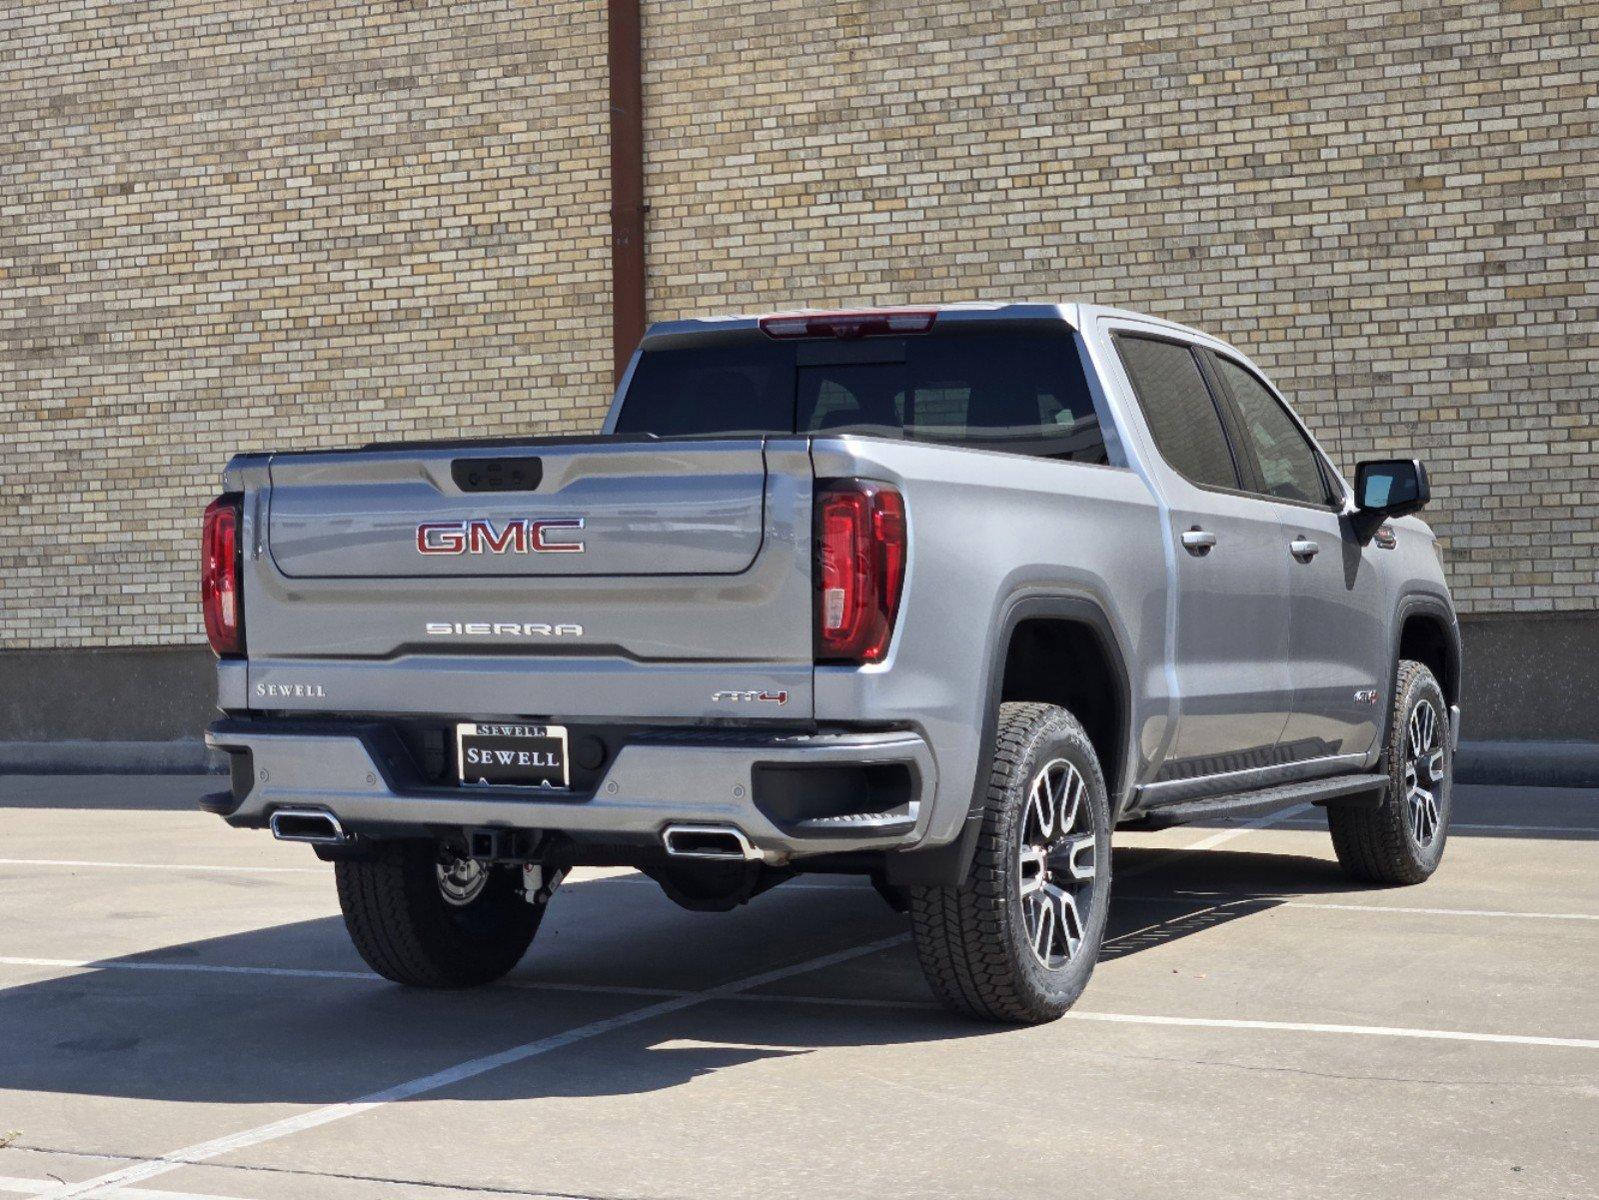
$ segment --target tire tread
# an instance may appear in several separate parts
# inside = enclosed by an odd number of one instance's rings
[[[1393,696],[1394,713],[1383,755],[1383,771],[1389,776],[1388,793],[1382,805],[1376,808],[1328,805],[1327,817],[1337,859],[1347,875],[1359,881],[1392,885],[1408,885],[1423,882],[1434,870],[1422,861],[1408,833],[1402,798],[1404,757],[1408,726],[1409,698],[1416,683],[1424,681],[1442,696],[1434,675],[1423,663],[1403,659],[1398,666]],[[1446,725],[1441,735],[1447,739],[1450,733]],[[1447,723],[1447,712],[1439,716]]]
[[[434,988],[475,986],[497,979],[513,968],[525,952],[542,917],[542,909],[515,910],[520,899],[485,895],[484,900],[498,901],[500,918],[488,932],[468,935],[449,920],[437,891],[431,846],[425,843],[394,842],[378,845],[370,859],[342,861],[335,863],[336,887],[346,927],[361,958],[378,974],[405,985]]]
[[[1012,785],[1039,740],[1064,720],[1072,736],[1091,746],[1077,719],[1052,704],[1010,701],[1001,705],[979,836],[968,879],[959,887],[923,886],[909,889],[914,942],[921,965],[932,991],[948,1006],[961,1014],[981,1019],[1012,1023],[1037,1023],[1059,1017],[1061,1009],[1026,986],[1008,958],[1005,939],[1010,935],[1005,861],[1007,820],[1011,819]]]

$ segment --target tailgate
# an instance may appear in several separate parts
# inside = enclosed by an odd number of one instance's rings
[[[812,711],[811,464],[805,439],[748,437],[701,441],[575,440],[520,445],[399,448],[239,460],[229,471],[228,487],[246,491],[244,596],[249,708],[287,711],[448,714],[489,717],[538,714],[557,719],[807,719]]]
[[[425,578],[736,574],[750,567],[760,549],[766,470],[761,442],[746,439],[686,444],[590,443],[527,448],[387,450],[280,457],[271,462],[267,543],[274,563],[289,578]]]

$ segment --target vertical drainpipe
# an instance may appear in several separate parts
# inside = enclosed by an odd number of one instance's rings
[[[642,336],[645,325],[645,248],[644,237],[641,0],[608,0],[609,117],[611,193],[613,344],[615,377],[619,381]]]

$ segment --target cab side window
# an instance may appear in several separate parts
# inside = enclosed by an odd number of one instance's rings
[[[1240,482],[1219,413],[1191,348],[1185,344],[1133,334],[1116,334],[1115,341],[1160,454],[1177,471],[1195,485],[1238,489]]]
[[[1318,504],[1330,503],[1330,494],[1313,446],[1276,397],[1259,378],[1242,365],[1215,354],[1211,359],[1232,400],[1249,450],[1255,460],[1264,494],[1281,499]]]

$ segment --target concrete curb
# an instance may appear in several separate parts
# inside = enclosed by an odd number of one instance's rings
[[[65,740],[41,742],[0,741],[0,774],[217,774],[226,772],[226,757],[209,750],[199,738],[165,741],[121,741]]]
[[[1460,744],[1455,763],[1456,781],[1465,784],[1483,784],[1582,788],[1599,786],[1599,742],[1545,741],[1471,741]]]

